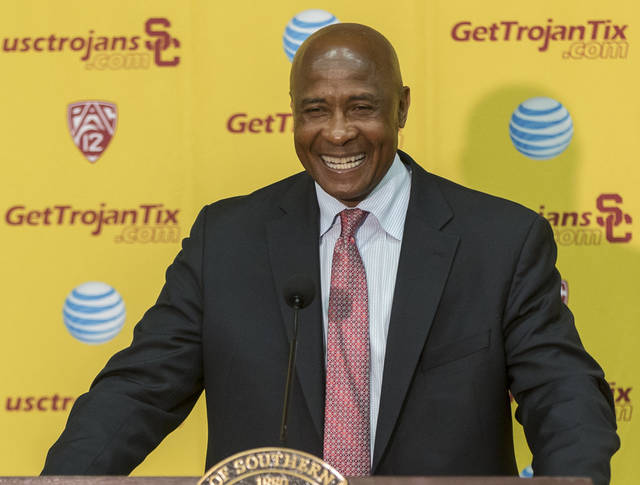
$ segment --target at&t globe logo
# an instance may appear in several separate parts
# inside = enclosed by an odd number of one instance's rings
[[[299,13],[293,17],[287,25],[283,37],[283,46],[286,54],[291,62],[298,48],[304,41],[309,36],[316,31],[326,26],[340,22],[333,14],[323,10],[315,9],[310,9]]]
[[[547,97],[535,97],[522,102],[513,113],[509,126],[510,137],[516,149],[521,153],[529,158],[537,160],[547,160],[560,154],[569,146],[573,133],[573,124],[570,114],[562,104],[557,101]]]
[[[522,478],[533,478],[534,474],[534,472],[531,466],[529,465],[522,470],[519,475]]]
[[[69,332],[79,341],[90,344],[99,344],[109,341],[119,333],[124,323],[126,314],[123,299],[117,291],[107,284],[100,282],[86,282],[73,289],[66,298],[63,310],[63,320]]]

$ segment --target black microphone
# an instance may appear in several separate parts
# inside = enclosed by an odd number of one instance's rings
[[[299,315],[298,317],[299,310],[306,307],[313,301],[315,294],[315,286],[312,280],[307,275],[296,274],[289,278],[284,286],[283,295],[285,302],[294,310],[294,319],[293,334],[290,343],[289,358],[283,405],[282,419],[280,433],[280,441],[284,443],[286,441],[287,429],[287,422],[290,398],[290,392],[295,364]]]
[[[289,278],[284,286],[283,295],[287,305],[296,310],[304,308],[310,304],[313,300],[315,295],[315,286],[312,280],[307,275],[297,274]]]

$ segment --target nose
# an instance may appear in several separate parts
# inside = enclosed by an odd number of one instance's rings
[[[324,131],[324,135],[327,140],[333,144],[338,145],[343,145],[357,136],[357,130],[349,120],[340,112],[335,112],[329,119]]]

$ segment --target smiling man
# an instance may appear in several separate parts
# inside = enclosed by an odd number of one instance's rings
[[[159,299],[136,326],[131,346],[115,355],[73,408],[66,429],[48,454],[44,474],[127,474],[186,417],[203,389],[207,389],[208,437],[207,467],[238,451],[261,446],[287,446],[322,456],[345,475],[515,475],[509,390],[518,402],[517,419],[523,424],[533,455],[534,474],[591,476],[597,485],[609,483],[609,459],[618,447],[611,394],[600,367],[583,349],[568,308],[560,301],[560,279],[555,267],[556,250],[551,229],[543,218],[519,205],[462,187],[427,172],[397,148],[398,131],[406,122],[410,102],[409,89],[402,84],[397,57],[390,43],[371,27],[341,23],[318,31],[302,45],[293,62],[290,85],[296,151],[306,171],[250,194],[205,206],[168,273]],[[291,327],[291,311],[280,295],[291,276],[302,273],[313,280],[321,295],[303,310],[286,444],[279,441],[279,425]]]
[[[321,30],[308,42],[302,45],[294,58],[290,79],[291,104],[294,117],[294,137],[296,152],[305,169],[328,194],[350,207],[363,200],[379,183],[387,172],[396,154],[399,128],[403,127],[406,121],[410,100],[409,87],[403,86],[396,53],[385,38],[373,30],[351,24],[341,24],[340,26]]]

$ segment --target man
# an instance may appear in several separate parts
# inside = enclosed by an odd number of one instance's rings
[[[203,209],[168,274],[158,301],[135,327],[133,345],[113,357],[85,395],[77,400],[64,433],[48,454],[44,474],[127,474],[187,415],[204,387],[207,393],[209,437],[207,467],[241,449],[277,445],[292,315],[281,294],[292,274],[308,274],[321,294],[303,311],[286,446],[323,456],[346,474],[477,475],[516,474],[508,391],[513,393],[534,459],[535,474],[592,476],[598,485],[609,482],[609,459],[619,446],[610,392],[598,364],[583,350],[569,311],[561,302],[552,231],[544,219],[516,204],[472,191],[425,172],[407,155],[397,151],[397,132],[405,123],[410,102],[409,88],[403,86],[394,49],[380,33],[358,24],[337,24],[318,31],[302,45],[293,62],[290,81],[296,151],[306,171],[246,196],[221,201]]]

